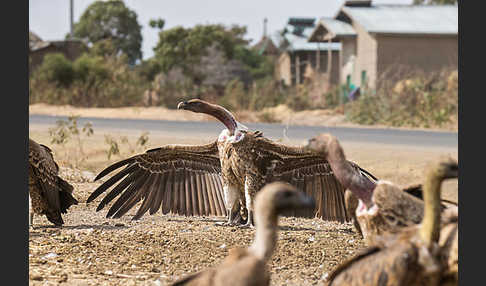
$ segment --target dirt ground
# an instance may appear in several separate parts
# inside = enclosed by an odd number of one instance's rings
[[[45,128],[31,125],[28,133],[31,138],[52,148],[56,159],[61,167],[61,176],[73,184],[75,188],[74,194],[80,204],[71,207],[63,217],[66,224],[61,228],[54,228],[44,217],[34,216],[35,229],[30,230],[29,247],[29,285],[165,285],[185,275],[219,264],[233,246],[248,246],[254,237],[254,230],[219,226],[218,222],[224,221],[224,217],[185,217],[157,214],[151,216],[147,214],[138,221],[130,221],[138,206],[119,219],[105,219],[108,207],[98,212],[94,211],[102,196],[87,206],[86,199],[101,182],[92,182],[95,175],[110,163],[130,155],[126,150],[108,160],[106,154],[107,145],[104,141],[104,134],[119,135],[100,130],[83,142],[85,159],[77,166],[72,166],[73,157],[77,149],[72,143],[62,147],[51,144]],[[272,274],[271,285],[319,285],[328,272],[345,259],[365,246],[362,240],[355,232],[351,223],[342,224],[314,219],[281,218],[278,245],[269,268]],[[402,185],[420,183],[425,165],[430,161],[447,154],[457,159],[457,149],[399,147],[376,144],[357,144],[343,142],[347,157],[380,178]],[[184,139],[151,133],[147,149],[171,143],[198,144],[209,142],[198,138]],[[458,186],[457,180],[446,182],[443,186],[443,197],[454,201],[458,200]],[[133,142],[139,134],[134,132],[127,137]],[[287,142],[297,146],[301,142]]]

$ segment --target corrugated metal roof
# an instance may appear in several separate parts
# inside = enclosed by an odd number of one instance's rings
[[[356,33],[352,26],[345,22],[337,20],[333,18],[328,18],[324,17],[320,19],[319,23],[321,23],[327,30],[331,32],[337,36],[347,36],[356,35]]]
[[[458,8],[454,5],[378,5],[369,7],[342,7],[342,11],[347,14],[355,21],[365,28],[368,32],[381,33],[425,34],[458,34]]]
[[[309,38],[307,36],[303,37],[301,37],[291,34],[286,34],[285,37],[289,43],[289,46],[285,49],[288,51],[314,51],[318,49],[323,50],[328,50],[329,46],[332,50],[340,50],[341,48],[341,43],[314,43],[308,42],[307,38]]]

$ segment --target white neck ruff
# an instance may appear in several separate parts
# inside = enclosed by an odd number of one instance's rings
[[[234,133],[234,135],[230,136],[230,133],[228,129],[226,129],[222,130],[222,131],[218,137],[218,142],[236,143],[240,141],[244,138],[245,134],[245,133],[241,131],[247,131],[248,129],[247,127],[238,122],[237,123],[237,127]]]

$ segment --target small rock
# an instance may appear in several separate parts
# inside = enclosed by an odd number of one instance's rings
[[[43,259],[47,259],[54,258],[58,256],[56,253],[49,253],[42,257]]]
[[[37,281],[43,281],[43,277],[41,275],[35,274],[31,276],[31,279]]]
[[[113,271],[109,270],[107,270],[103,273],[106,275],[112,275],[113,273]]]
[[[329,276],[329,273],[325,272],[327,273],[325,273],[321,276],[321,280],[322,280],[326,281]]]
[[[222,249],[226,248],[226,244],[222,244],[222,245],[218,247]]]
[[[68,278],[68,275],[66,273],[62,273],[64,274],[61,274],[61,276],[58,280],[59,283],[67,282]]]

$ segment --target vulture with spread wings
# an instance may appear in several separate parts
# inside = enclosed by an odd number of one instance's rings
[[[229,216],[227,224],[243,224],[246,218],[246,226],[253,226],[253,203],[256,193],[267,183],[278,181],[288,182],[315,199],[316,207],[309,210],[292,210],[285,212],[286,216],[313,217],[343,222],[350,220],[350,215],[346,211],[344,200],[344,188],[334,176],[329,164],[322,156],[303,147],[294,147],[282,145],[265,138],[260,131],[251,132],[243,125],[235,120],[234,116],[223,107],[197,99],[179,103],[178,109],[208,114],[216,118],[226,126],[215,142],[204,145],[170,145],[151,150],[113,164],[102,171],[95,180],[99,179],[118,169],[122,168],[97,188],[88,199],[88,203],[94,200],[108,189],[112,188],[99,204],[96,211],[102,209],[119,195],[118,199],[112,204],[106,216],[118,218],[125,214],[139,201],[143,201],[133,219],[138,219],[149,210],[150,215],[161,209],[163,214],[171,213],[188,216],[203,215]],[[355,164],[350,164],[368,180],[377,180],[373,176]]]

